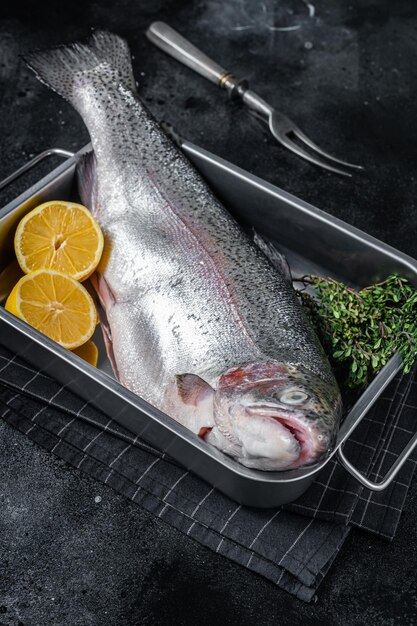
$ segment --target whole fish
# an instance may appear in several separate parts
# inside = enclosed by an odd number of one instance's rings
[[[93,152],[78,165],[80,195],[100,223],[105,239],[105,249],[94,282],[107,318],[104,330],[107,349],[116,375],[122,384],[194,431],[199,436],[249,468],[280,470],[316,462],[332,448],[341,410],[340,393],[326,357],[288,279],[267,244],[256,245],[233,220],[189,162],[163,132],[138,97],[127,42],[112,33],[97,31],[88,42],[27,55],[25,59],[41,80],[68,100],[80,112],[91,137]]]

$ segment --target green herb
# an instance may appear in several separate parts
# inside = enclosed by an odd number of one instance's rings
[[[319,336],[332,361],[343,368],[344,383],[351,389],[363,387],[387,362],[394,352],[398,351],[402,355],[404,372],[408,373],[417,359],[417,292],[407,279],[391,274],[386,280],[356,291],[333,279],[316,276],[305,276],[297,280],[305,285],[304,289],[298,290],[298,294],[309,312]],[[307,285],[313,286],[315,290],[314,298],[304,291]]]

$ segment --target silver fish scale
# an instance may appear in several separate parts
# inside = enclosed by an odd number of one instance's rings
[[[104,84],[98,79],[80,91],[78,107],[90,132],[97,163],[97,190],[93,209],[104,232],[107,246],[111,248],[108,263],[103,275],[115,298],[115,305],[106,308],[119,377],[129,388],[161,408],[162,391],[173,381],[175,374],[196,373],[214,386],[221,374],[231,368],[251,362],[273,360],[302,366],[330,382],[334,380],[320,345],[287,279],[278,272],[224,209],[192,166],[163,133],[145,108],[131,91],[121,84]]]

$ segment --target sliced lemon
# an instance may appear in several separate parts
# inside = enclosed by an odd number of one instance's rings
[[[97,311],[93,300],[85,287],[75,280],[61,273],[51,270],[38,270],[22,277],[15,286],[7,299],[5,309],[12,313],[49,337],[65,348],[74,349],[88,341],[91,337],[95,329],[97,321]]]
[[[41,204],[31,211],[20,221],[15,234],[15,252],[20,266],[26,274],[39,269],[52,269],[63,273],[79,281],[83,281],[91,275],[99,263],[102,254],[104,241],[101,229],[89,210],[82,205],[63,201],[52,201]]]
[[[95,343],[91,340],[73,350],[73,352],[86,361],[95,367],[97,366],[98,358],[98,349]]]

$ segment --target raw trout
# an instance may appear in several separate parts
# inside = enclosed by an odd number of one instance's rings
[[[248,467],[266,470],[282,470],[316,462],[330,451],[338,426],[341,408],[340,394],[328,362],[290,283],[265,246],[258,247],[229,215],[191,165],[160,128],[137,95],[127,43],[116,35],[98,31],[86,42],[26,56],[27,63],[43,82],[67,99],[81,115],[91,136],[93,153],[78,165],[80,196],[96,217],[105,235],[105,251],[94,280],[108,322],[104,330],[108,352],[116,375],[122,384],[194,431],[197,435]]]

